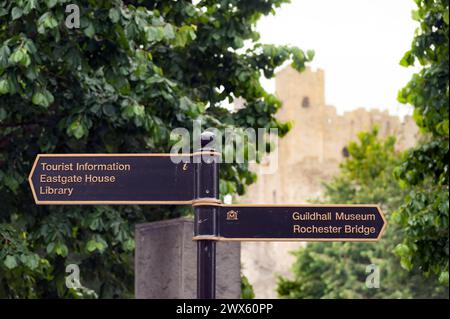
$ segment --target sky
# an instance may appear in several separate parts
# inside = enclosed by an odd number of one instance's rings
[[[310,65],[313,69],[320,68],[325,71],[325,96],[327,104],[335,106],[339,114],[361,107],[373,109],[389,110],[389,113],[401,116],[411,113],[411,108],[396,101],[397,91],[406,84],[414,72],[414,68],[406,68],[399,65],[399,61],[410,46],[418,23],[411,18],[411,11],[416,8],[413,0],[291,0],[291,4],[285,4],[278,8],[275,16],[262,17],[256,26],[261,36],[260,43],[294,45],[304,50],[311,49],[315,50],[315,57]],[[273,79],[262,82],[268,91],[274,92],[275,87]]]

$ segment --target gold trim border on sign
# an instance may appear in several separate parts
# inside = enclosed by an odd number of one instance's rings
[[[373,204],[299,204],[288,204],[284,205],[280,204],[228,204],[221,204],[217,206],[228,208],[239,207],[247,208],[245,207],[273,207],[277,208],[288,207],[320,207],[324,208],[329,207],[365,207],[376,208],[383,221],[383,225],[377,237],[365,239],[363,238],[324,238],[230,238],[219,236],[210,236],[209,240],[224,241],[275,241],[284,242],[291,241],[298,242],[302,241],[307,242],[321,241],[326,242],[333,242],[331,241],[340,242],[376,242],[380,240],[384,233],[387,226],[387,221],[384,214],[379,205]],[[193,240],[200,240],[204,237],[194,235]]]
[[[28,177],[28,182],[31,189],[35,204],[40,205],[123,205],[129,204],[144,205],[148,204],[157,205],[191,205],[196,200],[174,201],[100,201],[42,201],[38,200],[34,186],[32,181],[32,177],[36,169],[37,164],[41,158],[62,157],[173,157],[188,157],[205,154],[208,155],[222,155],[218,152],[208,151],[199,151],[201,152],[174,154],[170,153],[139,153],[135,154],[129,153],[102,153],[98,154],[94,153],[88,153],[52,154],[37,154]]]
[[[380,237],[374,238],[365,239],[345,238],[236,238],[230,238],[218,236],[211,236],[196,236],[192,237],[192,241],[203,240],[228,241],[234,241],[257,242],[269,242],[267,241],[274,242],[375,242],[379,241]]]

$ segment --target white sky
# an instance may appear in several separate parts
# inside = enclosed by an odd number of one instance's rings
[[[284,4],[277,11],[276,15],[264,17],[258,22],[257,29],[261,35],[260,43],[295,45],[304,50],[312,49],[316,52],[311,67],[325,69],[325,91],[327,104],[335,106],[339,113],[361,107],[388,110],[392,114],[404,115],[412,109],[396,101],[397,93],[410,79],[414,69],[401,67],[398,62],[409,48],[418,22],[411,19],[411,12],[415,7],[414,0],[293,0],[290,4]],[[269,91],[274,92],[274,83],[272,79],[263,84]]]

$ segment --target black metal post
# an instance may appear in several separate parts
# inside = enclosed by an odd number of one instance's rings
[[[198,162],[197,165],[196,179],[197,199],[200,205],[194,205],[195,215],[195,235],[206,239],[197,240],[197,298],[202,299],[215,299],[216,277],[216,242],[210,238],[216,236],[217,232],[217,212],[218,206],[213,204],[219,202],[219,168],[218,155],[205,155],[207,152],[213,154],[214,149],[205,146],[214,139],[214,134],[206,132],[201,135],[201,148],[196,156]]]
[[[216,277],[216,273],[215,269],[216,265],[216,242],[212,240],[198,240],[197,243],[197,296],[198,299],[215,299]]]

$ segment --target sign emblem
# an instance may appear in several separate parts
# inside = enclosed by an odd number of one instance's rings
[[[231,210],[226,213],[226,220],[231,221],[239,220],[238,219],[238,213],[236,211],[232,210]]]

